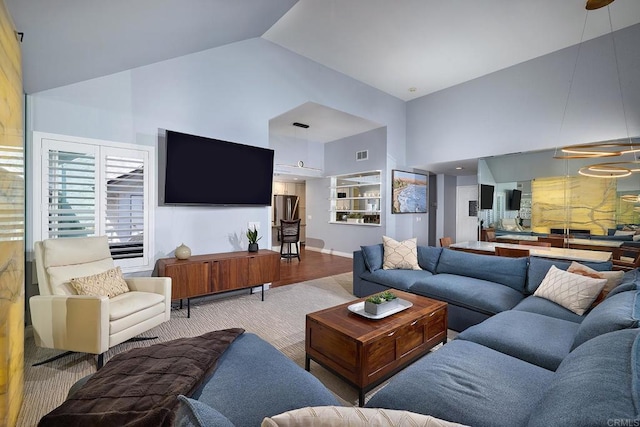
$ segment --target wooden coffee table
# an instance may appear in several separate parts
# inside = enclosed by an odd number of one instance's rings
[[[349,305],[365,300],[364,298],[312,313],[306,315],[305,370],[310,371],[310,359],[314,361],[341,377],[359,390],[359,405],[364,406],[364,394],[425,354],[436,345],[447,341],[447,303],[404,292],[392,290],[398,297],[412,303],[412,307],[378,320],[368,319],[347,309]]]

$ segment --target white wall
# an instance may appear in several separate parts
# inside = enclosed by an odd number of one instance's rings
[[[407,103],[407,159],[415,166],[524,151],[553,148],[564,145],[599,141],[627,136],[623,114],[611,36],[607,35],[584,43],[581,49],[564,125],[562,119],[578,49],[574,46],[514,66]],[[630,136],[640,135],[640,24],[615,32],[615,38]]]
[[[261,38],[256,38],[96,79],[27,96],[29,131],[39,131],[149,145],[156,145],[158,129],[162,128],[264,147],[269,145],[269,120],[306,102],[311,101],[385,125],[387,130],[387,147],[404,161],[405,141],[405,106],[404,102],[284,49]],[[270,241],[270,208],[156,207],[155,258],[167,256],[182,242],[190,246],[194,254],[245,249],[242,244],[234,243],[234,239],[243,235],[249,221],[260,221],[265,238],[261,241]],[[200,185],[219,185],[223,183],[200,183]],[[242,165],[238,165],[238,174],[242,174]]]

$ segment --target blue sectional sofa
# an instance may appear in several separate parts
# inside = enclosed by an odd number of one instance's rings
[[[499,313],[511,309],[540,312],[579,323],[583,317],[576,314],[552,302],[532,295],[552,265],[565,270],[570,266],[570,262],[537,257],[519,258],[509,258],[477,254],[436,247],[417,246],[418,263],[422,270],[386,270],[382,268],[384,254],[383,244],[364,246],[353,254],[353,287],[355,296],[362,297],[389,289],[397,289],[448,302],[448,327],[456,331],[462,331]],[[599,271],[611,270],[611,262],[583,264]]]
[[[258,427],[265,417],[273,416],[287,411],[310,406],[334,406],[342,404],[318,379],[303,369],[266,341],[254,334],[246,332],[237,337],[217,361],[217,367],[212,374],[203,379],[201,386],[197,388],[190,398],[179,396],[179,407],[176,414],[175,426],[186,427],[220,426],[229,427]],[[88,375],[74,384],[69,393],[70,397],[87,382],[92,375]]]
[[[552,316],[549,312],[522,311],[514,309],[501,312],[477,325],[468,328],[441,349],[419,360],[393,378],[388,385],[372,397],[366,406],[408,410],[471,426],[591,426],[640,425],[640,294],[639,290],[640,278],[636,270],[625,274],[621,284],[578,322]]]

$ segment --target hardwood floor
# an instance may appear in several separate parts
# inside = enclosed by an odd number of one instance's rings
[[[272,283],[272,287],[281,286],[333,275],[352,271],[352,259],[340,256],[325,254],[316,251],[306,250],[301,246],[300,254],[301,256],[301,262],[295,258],[290,261],[281,258],[280,280]]]

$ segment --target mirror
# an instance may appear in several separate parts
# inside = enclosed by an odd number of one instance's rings
[[[615,170],[629,170],[640,166],[636,159],[640,154],[632,152],[613,157],[559,159],[554,157],[563,154],[560,150],[553,149],[497,156],[480,159],[478,166],[478,184],[488,186],[494,186],[493,204],[491,209],[480,210],[479,216],[484,228],[491,228],[498,232],[512,232],[535,235],[554,234],[558,233],[579,236],[608,236],[640,229],[640,181],[640,172],[631,173],[626,177],[608,178],[585,176],[578,171],[590,173],[591,169],[587,168],[596,164],[611,163]],[[611,141],[611,146],[630,141],[626,139],[621,141]],[[640,148],[640,138],[632,138],[633,142]]]

